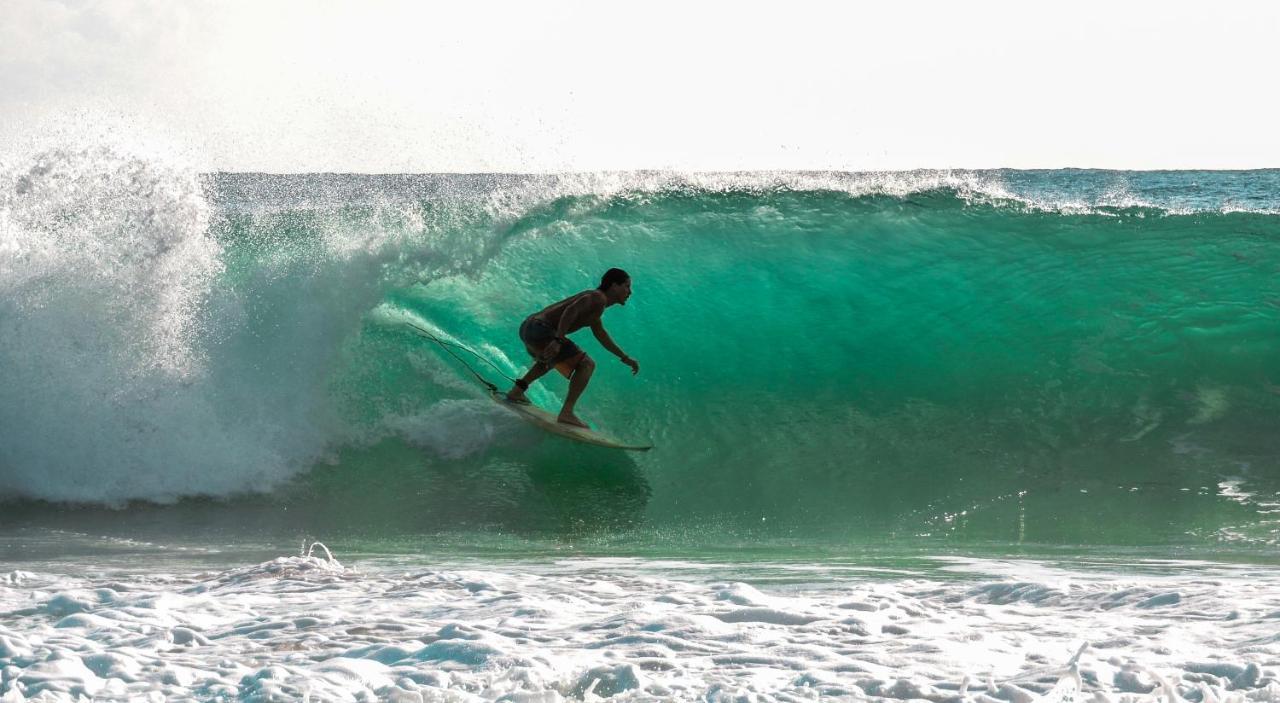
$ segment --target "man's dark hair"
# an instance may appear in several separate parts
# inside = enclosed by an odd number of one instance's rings
[[[618,268],[611,268],[602,276],[600,284],[598,288],[602,291],[606,290],[611,286],[618,283],[624,283],[630,279],[629,274],[623,270]]]

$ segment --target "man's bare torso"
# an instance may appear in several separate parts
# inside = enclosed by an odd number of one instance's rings
[[[570,316],[566,321],[563,333],[568,334],[599,321],[607,303],[605,294],[596,288],[579,293],[557,302],[536,313],[534,317],[542,320],[553,329],[558,329],[567,312]]]

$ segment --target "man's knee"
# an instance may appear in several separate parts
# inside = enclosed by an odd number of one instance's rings
[[[590,356],[583,354],[581,358],[575,366],[575,372],[579,371],[584,372],[590,372],[594,370],[596,364]]]

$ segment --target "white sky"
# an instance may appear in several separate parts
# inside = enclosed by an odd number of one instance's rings
[[[648,0],[629,2],[335,2],[80,0],[0,0],[0,158],[59,141],[90,140],[103,132],[179,150],[203,170],[414,172],[459,171],[546,171],[649,168],[690,170],[827,169],[855,170],[966,167],[1231,168],[1280,167],[1280,3],[1221,0],[1191,2],[1053,1],[718,2]]]

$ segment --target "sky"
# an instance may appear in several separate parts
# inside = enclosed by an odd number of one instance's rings
[[[0,0],[0,161],[40,149],[119,141],[177,153],[199,170],[290,172],[530,172],[654,169],[693,170],[891,170],[921,168],[1280,168],[1276,75],[1280,62],[1280,2],[992,1],[768,2],[506,2],[182,0]]]

